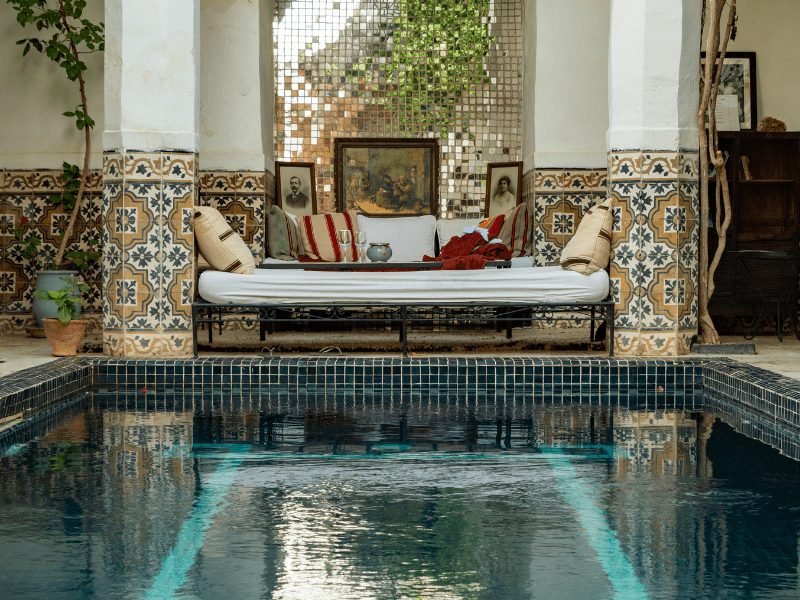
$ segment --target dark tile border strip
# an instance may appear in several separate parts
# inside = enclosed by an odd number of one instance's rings
[[[361,357],[285,357],[162,359],[142,360],[80,357],[60,360],[0,378],[0,418],[21,413],[28,417],[92,387],[122,396],[150,393],[176,398],[191,395],[214,397],[230,396],[284,400],[300,396],[304,398],[330,396],[364,399],[408,399],[412,401],[488,402],[498,405],[521,398],[536,404],[616,406],[625,409],[664,410],[699,410],[706,408],[745,434],[776,447],[791,457],[800,459],[800,450],[795,450],[800,440],[800,386],[795,380],[728,359],[691,358],[683,359],[615,359],[584,357],[427,357],[423,358]],[[771,426],[751,427],[752,422]]]

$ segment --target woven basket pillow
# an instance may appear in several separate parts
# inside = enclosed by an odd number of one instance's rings
[[[300,243],[299,229],[295,220],[276,205],[272,205],[267,213],[267,256],[282,260],[296,260],[303,252]]]
[[[196,206],[194,210],[194,229],[196,241],[202,256],[215,270],[245,274],[252,274],[255,269],[255,262],[251,251],[239,235],[232,229],[219,211],[212,207]]]
[[[533,214],[532,203],[530,200],[517,205],[514,209],[502,214],[504,215],[503,224],[499,236],[503,244],[507,246],[512,252],[512,257],[527,256],[532,254],[532,240]]]
[[[354,261],[358,255],[355,240],[355,234],[358,230],[357,213],[353,209],[343,213],[329,213],[314,215],[304,215],[299,220],[300,236],[302,245],[307,259],[312,261],[341,262],[342,254],[337,237],[339,229],[349,229],[352,233],[352,242],[347,251],[347,261]]]
[[[611,208],[611,198],[606,201],[589,209],[581,220],[577,230],[564,248],[561,254],[560,263],[563,268],[587,275],[605,268],[609,262],[611,243],[611,232],[613,220]]]

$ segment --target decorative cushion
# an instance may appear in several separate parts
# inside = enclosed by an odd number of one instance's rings
[[[501,233],[505,218],[505,214],[501,214],[489,217],[481,221],[478,225],[478,227],[488,230],[488,236],[489,240],[497,238]]]
[[[339,229],[349,229],[352,233],[353,241],[347,253],[347,260],[353,261],[358,255],[355,243],[355,233],[359,230],[357,220],[357,213],[353,209],[343,213],[330,213],[314,215],[305,215],[300,218],[300,234],[301,242],[306,258],[313,261],[340,262],[342,257],[337,237]]]
[[[389,262],[406,262],[421,261],[424,254],[433,255],[436,230],[436,219],[431,215],[404,217],[395,217],[373,218],[358,214],[358,228],[367,233],[367,243],[378,242],[388,242],[392,250],[392,256]]]
[[[194,226],[195,238],[202,256],[215,270],[245,274],[252,274],[255,269],[255,262],[252,253],[240,236],[231,228],[221,213],[214,208],[205,206],[195,206],[194,211]]]
[[[532,244],[533,210],[532,201],[529,200],[518,205],[513,209],[503,214],[504,218],[502,227],[499,236],[502,241],[512,252],[512,257],[526,256],[532,254]]]
[[[267,256],[285,261],[295,260],[303,253],[300,244],[299,230],[295,220],[276,205],[272,205],[267,213]]]
[[[473,227],[477,224],[476,220],[471,218],[460,218],[456,219],[440,219],[436,221],[437,234],[440,248],[450,241],[452,237],[461,236],[466,228]]]
[[[605,268],[609,262],[611,242],[611,232],[613,220],[611,208],[611,198],[606,201],[589,209],[581,220],[577,230],[562,251],[560,261],[561,267],[587,275]]]

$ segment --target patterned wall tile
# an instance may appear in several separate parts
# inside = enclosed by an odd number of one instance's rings
[[[106,226],[103,267],[104,285],[104,347],[106,352],[126,356],[174,356],[191,352],[184,342],[187,336],[191,339],[191,303],[194,297],[194,236],[191,218],[199,187],[196,154],[164,152],[160,153],[125,153],[122,180],[118,180],[113,170],[116,161],[109,159],[105,162],[110,175],[104,190],[104,221]]]
[[[610,193],[613,201],[614,226],[612,236],[612,261],[610,271],[617,309],[616,332],[619,352],[631,354],[674,355],[688,352],[690,340],[696,332],[696,184],[691,154],[672,152],[643,152],[611,152],[609,158]]]

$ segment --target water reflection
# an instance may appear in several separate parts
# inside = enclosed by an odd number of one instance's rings
[[[588,544],[574,507],[567,504],[543,452],[566,454],[591,503],[601,509],[622,550],[652,598],[734,596],[797,597],[800,479],[797,464],[737,435],[705,414],[678,412],[632,412],[585,406],[532,407],[512,413],[441,406],[435,411],[331,411],[312,406],[296,413],[260,411],[122,410],[94,403],[54,421],[23,450],[0,458],[0,552],[0,586],[18,597],[82,598],[136,596],[148,588],[173,547],[182,524],[197,508],[197,499],[224,456],[243,456],[224,506],[208,527],[203,545],[180,594],[186,597],[294,598],[459,597],[549,598],[612,597],[609,576]]]

